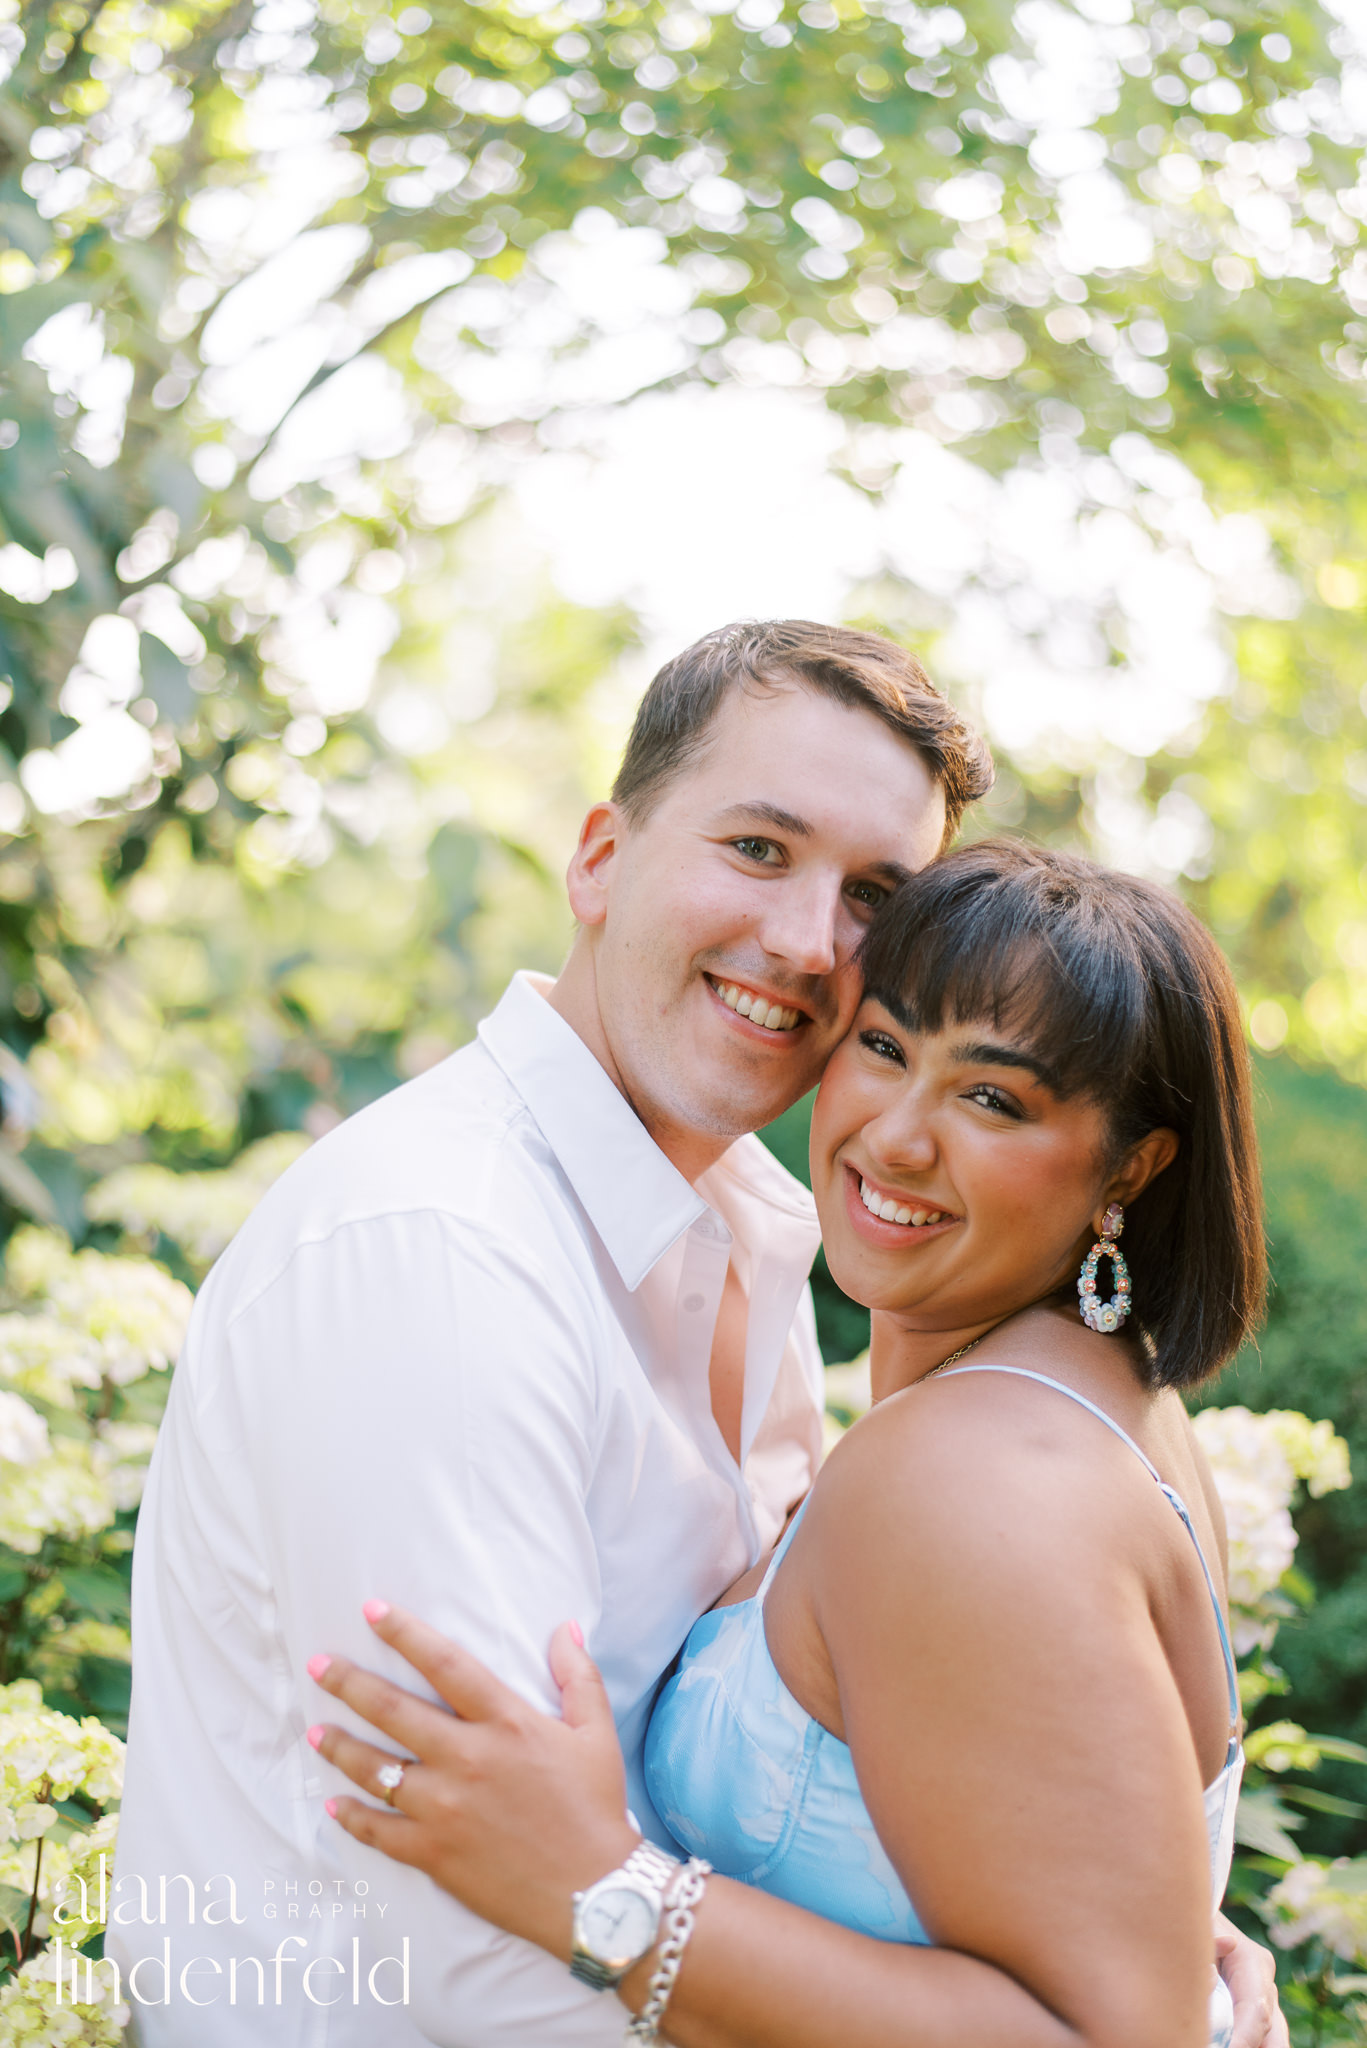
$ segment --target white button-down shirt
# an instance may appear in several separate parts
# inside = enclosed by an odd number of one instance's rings
[[[306,1744],[309,1724],[343,1714],[303,1669],[315,1651],[342,1652],[413,1686],[415,1676],[364,1627],[361,1602],[383,1596],[419,1612],[482,1658],[529,1700],[556,1709],[545,1653],[555,1625],[577,1617],[601,1666],[627,1755],[630,1803],[648,1832],[660,1833],[641,1779],[641,1743],[656,1687],[693,1621],[772,1541],[813,1476],[820,1449],[821,1372],[806,1276],[818,1239],[811,1199],[754,1138],[741,1139],[693,1187],[675,1171],[574,1031],[520,975],[469,1047],[357,1115],[309,1152],[267,1196],[203,1286],[175,1381],[140,1520],[134,1575],[134,1687],[127,1783],[106,1947],[131,1982],[135,2037],[149,2048],[413,2048],[424,2039],[461,2048],[604,2048],[623,2039],[621,2004],[578,1986],[560,1963],[472,1917],[421,1875],[361,1847],[324,1814],[324,1797],[347,1786]],[[749,1301],[740,1465],[729,1454],[709,1408],[709,1351],[729,1260]]]

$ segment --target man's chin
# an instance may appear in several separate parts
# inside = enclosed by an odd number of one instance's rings
[[[711,1136],[736,1138],[763,1129],[804,1097],[816,1084],[819,1074],[804,1072],[784,1089],[746,1087],[744,1077],[738,1077],[728,1086],[718,1083],[705,1090],[700,1089],[690,1109],[689,1120],[692,1127]]]

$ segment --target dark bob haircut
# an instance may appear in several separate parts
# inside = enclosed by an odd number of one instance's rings
[[[1231,971],[1209,932],[1172,893],[1149,882],[1072,856],[993,838],[952,851],[900,886],[877,915],[860,953],[867,990],[914,1032],[985,1021],[1022,1037],[1057,1095],[1095,1100],[1107,1122],[1112,1166],[1152,1129],[1170,1127],[1180,1139],[1177,1156],[1126,1211],[1124,1247],[1152,1385],[1185,1387],[1218,1371],[1255,1327],[1264,1303],[1266,1264],[1249,1061]]]

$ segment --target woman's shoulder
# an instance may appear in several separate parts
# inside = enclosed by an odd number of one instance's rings
[[[1073,1551],[1079,1542],[1123,1544],[1134,1508],[1147,1500],[1148,1476],[1139,1460],[1065,1394],[1034,1384],[1017,1366],[1011,1371],[952,1374],[919,1382],[883,1399],[846,1433],[824,1465],[810,1500],[811,1538],[839,1552],[845,1566],[871,1556],[895,1562],[931,1547],[973,1571],[1006,1540],[1015,1568],[1029,1570]]]

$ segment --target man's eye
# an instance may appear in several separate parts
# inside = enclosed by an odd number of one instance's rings
[[[885,1033],[877,1030],[868,1030],[860,1033],[860,1043],[870,1049],[877,1057],[901,1065],[905,1064],[902,1049],[895,1040]]]
[[[772,864],[781,858],[779,850],[775,843],[767,839],[758,837],[745,837],[732,842],[736,849],[747,859],[766,864]]]
[[[998,1089],[987,1084],[980,1084],[967,1091],[967,1099],[1015,1120],[1021,1120],[1021,1111],[1011,1098]]]
[[[848,884],[847,895],[862,906],[871,909],[877,909],[886,898],[888,891],[880,885],[867,881],[859,881]]]

